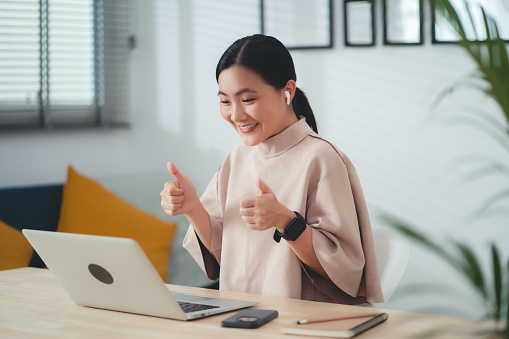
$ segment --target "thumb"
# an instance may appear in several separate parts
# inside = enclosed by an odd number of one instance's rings
[[[173,177],[179,182],[182,181],[184,181],[188,178],[184,175],[183,175],[174,163],[170,161],[170,162],[167,163],[167,166],[168,170]]]
[[[260,191],[260,195],[266,193],[273,193],[273,192],[270,187],[266,184],[259,178],[257,180],[257,187],[258,187]]]

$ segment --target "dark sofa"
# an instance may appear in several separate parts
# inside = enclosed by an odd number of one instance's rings
[[[57,230],[63,191],[63,184],[24,187],[4,188],[0,188],[0,219],[12,227],[21,230],[26,228],[33,229],[53,231]],[[44,268],[44,264],[35,251],[28,266]]]

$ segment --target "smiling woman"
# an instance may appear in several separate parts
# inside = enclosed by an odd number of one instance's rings
[[[296,87],[296,75],[293,61],[290,54],[284,45],[275,38],[262,35],[252,35],[238,40],[227,49],[221,58],[216,68],[216,79],[219,85],[219,95],[222,91],[220,77],[224,71],[229,71],[230,67],[234,66],[243,67],[243,70],[236,69],[227,73],[230,79],[236,75],[238,80],[236,86],[240,80],[247,86],[251,82],[255,85],[261,85],[259,81],[264,82],[268,87],[264,89],[267,93],[269,86],[274,91],[279,91],[286,104],[286,95],[282,92],[288,92],[290,98],[291,106],[287,103],[288,108],[286,114],[291,110],[299,120],[301,116],[305,117],[309,125],[316,134],[318,130],[313,112],[305,95],[301,90]],[[228,84],[232,79],[223,82],[223,86],[229,85],[230,88],[235,84]],[[242,86],[238,89],[249,89],[253,91],[256,89]],[[236,74],[241,71],[244,74]]]
[[[351,304],[382,301],[382,297],[369,218],[361,187],[354,167],[347,156],[330,143],[318,136],[313,112],[304,93],[297,88],[295,69],[290,53],[276,38],[262,35],[253,35],[237,40],[224,53],[216,68],[221,115],[238,133],[242,142],[233,148],[212,180],[201,198],[197,196],[195,185],[170,161],[167,168],[176,180],[165,183],[161,196],[161,205],[169,216],[184,214],[191,224],[183,244],[210,279],[220,279],[219,289],[322,301]]]
[[[286,104],[287,100],[284,92],[295,93],[295,81],[289,80],[284,90],[278,90],[265,82],[261,76],[243,66],[232,66],[221,73],[218,80],[221,113],[224,119],[231,124],[239,134],[245,145],[254,146],[275,135],[280,133],[298,120],[291,106]]]

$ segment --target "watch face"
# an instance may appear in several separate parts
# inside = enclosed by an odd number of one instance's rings
[[[297,217],[293,219],[290,223],[285,229],[282,235],[282,236],[285,240],[294,241],[300,236],[305,229],[306,228],[306,224],[302,217],[298,214],[296,212],[297,216]]]
[[[285,228],[282,234],[276,229],[274,233],[273,239],[279,244],[281,238],[282,238],[288,241],[295,241],[303,232],[306,229],[307,225],[304,218],[297,212],[294,211],[297,217],[292,220]]]

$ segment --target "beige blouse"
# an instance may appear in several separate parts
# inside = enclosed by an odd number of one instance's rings
[[[373,239],[368,213],[360,183],[354,167],[348,158],[333,145],[314,133],[305,120],[301,119],[281,133],[255,146],[237,145],[229,154],[200,199],[210,216],[212,235],[211,244],[215,258],[205,248],[190,225],[183,244],[211,280],[219,278],[219,289],[266,295],[350,304],[383,301],[375,255]],[[241,199],[259,194],[256,184],[256,178],[261,178],[273,191],[280,203],[302,215],[312,230],[312,243],[318,259],[332,282],[309,269],[298,258],[284,240],[277,244],[273,239],[274,228],[263,231],[250,230],[243,221],[239,211]]]

